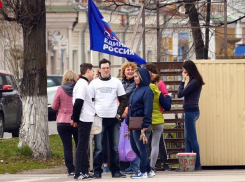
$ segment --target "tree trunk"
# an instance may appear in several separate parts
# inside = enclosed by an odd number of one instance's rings
[[[209,31],[210,21],[211,5],[211,0],[207,0],[207,4],[206,17],[206,26],[207,26],[205,30],[205,48],[204,55],[204,59],[208,59],[209,42]]]
[[[21,86],[22,96],[23,112],[22,123],[20,131],[19,140],[19,146],[28,145],[32,149],[34,158],[46,158],[51,156],[50,148],[48,131],[47,106],[47,84],[46,61],[46,23],[45,0],[23,0],[22,5],[29,14],[30,15],[37,15],[32,19],[27,20],[22,23],[23,33],[24,48],[23,63],[23,80]]]
[[[198,15],[197,10],[194,3],[190,3],[194,1],[188,0],[184,1],[189,3],[184,5],[189,18],[192,29],[192,33],[195,50],[196,55],[196,59],[204,59],[204,42],[202,37],[202,33],[200,28],[199,19]]]

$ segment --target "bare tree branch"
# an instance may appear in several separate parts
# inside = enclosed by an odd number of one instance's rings
[[[245,19],[245,15],[233,21],[229,22],[226,23],[228,24],[232,24],[238,22],[238,21],[243,19],[244,17]],[[224,24],[222,21],[219,25],[219,26],[223,26]]]

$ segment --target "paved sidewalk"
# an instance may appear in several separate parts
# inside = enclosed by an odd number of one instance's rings
[[[161,172],[157,172],[155,177],[153,178],[144,179],[140,179],[141,182],[197,182],[245,182],[245,170],[202,170],[204,171],[196,172],[178,172],[178,173],[173,171]],[[45,174],[38,175],[32,174],[33,175],[15,174],[13,175],[7,174],[3,175],[0,175],[0,181],[3,182],[70,182],[75,181],[74,179],[70,178],[69,178],[64,174],[55,174],[51,175]],[[139,179],[130,179],[129,175],[128,177],[123,179],[119,178],[121,179],[111,178],[110,172],[106,174],[103,174],[102,179],[94,179],[90,181],[103,182],[110,182],[115,181],[120,182],[139,181]]]

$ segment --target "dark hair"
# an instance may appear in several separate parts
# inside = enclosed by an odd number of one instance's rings
[[[90,71],[93,67],[93,65],[89,63],[82,63],[80,66],[80,71],[81,75],[84,75],[89,68]]]
[[[151,78],[151,83],[155,84],[159,82],[160,78],[157,74],[150,72]]]
[[[99,68],[101,68],[101,64],[109,63],[109,66],[111,66],[111,62],[108,60],[104,58],[99,62]]]
[[[154,64],[150,63],[148,63],[144,66],[145,68],[145,69],[155,74],[158,74],[158,72],[157,68]]]
[[[188,60],[184,62],[182,66],[187,72],[188,74],[191,79],[195,79],[197,80],[198,86],[200,86],[205,84],[202,77],[197,68],[194,62],[190,60]]]

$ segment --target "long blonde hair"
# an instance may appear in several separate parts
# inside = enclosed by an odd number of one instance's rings
[[[68,83],[69,82],[76,82],[77,80],[77,75],[74,71],[70,70],[69,70],[65,71],[65,72],[63,76],[62,84],[64,85]]]

